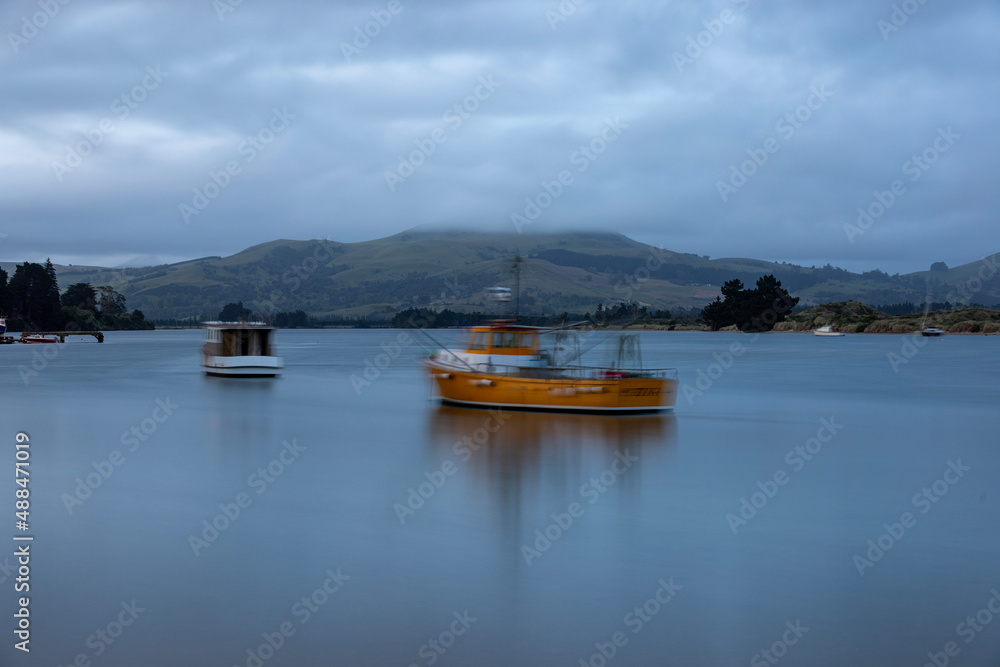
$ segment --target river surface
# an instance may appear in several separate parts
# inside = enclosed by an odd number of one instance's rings
[[[452,665],[829,665],[1000,666],[1000,337],[815,336],[647,332],[641,336],[646,365],[678,368],[682,385],[674,415],[613,417],[483,411],[440,407],[417,363],[425,348],[393,330],[278,331],[286,373],[278,380],[229,380],[202,375],[199,331],[111,332],[103,344],[81,339],[56,346],[0,345],[0,517],[0,665],[93,666]],[[19,431],[30,437],[30,530],[15,529],[15,438]],[[15,535],[30,535],[30,593],[16,593]],[[13,648],[17,597],[30,595],[30,654]],[[456,331],[433,334],[452,343]]]

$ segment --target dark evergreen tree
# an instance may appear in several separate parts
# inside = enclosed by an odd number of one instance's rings
[[[8,284],[8,275],[6,271],[0,268],[0,316],[10,314],[11,309]]]
[[[44,270],[46,278],[45,288],[46,292],[45,297],[46,301],[49,305],[59,302],[59,292],[57,276],[53,265],[48,257],[44,264]]]
[[[71,284],[59,299],[62,306],[78,308],[92,312],[97,312],[97,293],[93,286],[88,283],[80,283]]]
[[[701,311],[701,316],[713,331],[729,326],[735,323],[735,319],[731,313],[731,308],[718,297]]]
[[[242,301],[235,303],[228,303],[220,312],[218,316],[218,321],[229,322],[233,322],[248,321],[252,316],[252,312],[243,305]]]
[[[275,327],[284,328],[303,328],[309,326],[308,315],[300,309],[293,312],[280,312],[275,314],[273,322]]]
[[[55,281],[55,273],[50,262],[46,262],[46,266],[27,262],[17,266],[8,286],[11,316],[22,330],[42,330],[58,328],[60,324],[60,307],[58,285]]]
[[[741,331],[748,332],[770,331],[777,322],[783,321],[799,301],[799,297],[792,297],[776,278],[771,274],[759,277],[755,289],[744,289],[742,282],[737,279],[727,281],[722,288],[724,300],[718,298],[703,309],[700,315],[714,331],[735,324]]]

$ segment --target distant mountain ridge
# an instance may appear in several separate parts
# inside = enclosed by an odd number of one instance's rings
[[[126,296],[129,304],[155,319],[215,315],[226,303],[238,301],[261,313],[301,310],[318,317],[361,316],[392,313],[413,306],[474,310],[486,309],[484,288],[498,284],[512,286],[512,259],[522,254],[521,309],[532,314],[594,311],[597,305],[632,299],[657,309],[700,308],[716,297],[723,281],[737,278],[750,285],[762,274],[773,273],[803,306],[851,299],[871,305],[926,301],[1000,304],[1000,253],[963,266],[891,276],[877,270],[859,274],[830,266],[815,268],[743,258],[713,258],[655,248],[616,233],[505,234],[417,229],[376,240],[355,243],[279,240],[254,246],[228,257],[206,257],[167,265],[118,269],[77,266],[56,266],[61,289],[75,282],[112,285]],[[13,262],[0,265],[12,274]]]

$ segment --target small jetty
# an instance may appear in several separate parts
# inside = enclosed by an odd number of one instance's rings
[[[33,331],[29,332],[21,332],[19,340],[9,336],[3,336],[2,343],[9,343],[18,342],[22,343],[37,342],[28,340],[30,337],[53,338],[58,338],[60,343],[64,343],[67,336],[94,336],[99,343],[104,343],[104,334],[100,331]]]

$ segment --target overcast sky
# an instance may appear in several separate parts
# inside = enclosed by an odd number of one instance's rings
[[[516,233],[514,214],[523,233],[574,229],[615,231],[676,251],[905,272],[925,269],[936,259],[955,266],[998,251],[1000,7],[995,1],[875,0],[673,2],[625,0],[387,0],[336,2],[7,0],[0,5],[0,260],[142,265],[233,252],[276,238],[364,241],[428,224]],[[859,206],[875,214],[858,226]]]

